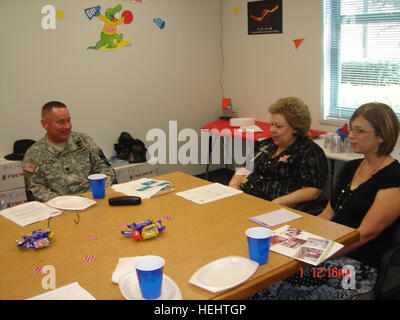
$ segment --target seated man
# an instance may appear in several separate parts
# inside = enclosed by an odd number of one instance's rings
[[[96,173],[103,173],[107,176],[106,185],[108,188],[112,184],[115,178],[114,172],[101,150],[96,145],[94,141],[86,134],[71,131],[72,126],[70,113],[65,104],[57,101],[53,101],[45,104],[42,109],[42,118],[41,123],[43,127],[47,132],[47,135],[30,147],[24,156],[23,165],[26,187],[29,194],[30,192],[35,200],[45,202],[57,196],[66,195],[71,195],[90,191],[90,184],[88,179],[88,175]]]

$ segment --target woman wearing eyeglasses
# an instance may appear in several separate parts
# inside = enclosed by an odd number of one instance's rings
[[[360,238],[358,242],[341,250],[340,255],[349,255],[373,267],[377,267],[382,253],[392,242],[394,233],[400,224],[400,163],[390,155],[394,148],[399,134],[399,120],[391,108],[385,104],[377,103],[369,103],[363,105],[356,110],[350,120],[349,139],[355,153],[363,154],[364,158],[351,161],[345,164],[338,176],[337,183],[333,196],[327,206],[319,216],[357,229],[360,233]]]
[[[345,265],[354,268],[353,288],[349,288],[343,285],[343,277],[332,278],[328,276],[318,279],[314,276],[312,268],[304,269],[301,274],[297,274],[258,293],[251,298],[282,299],[354,299],[359,295],[372,291],[376,280],[377,272],[382,253],[392,244],[395,233],[400,227],[400,163],[391,156],[399,134],[399,120],[391,108],[383,103],[367,103],[358,108],[351,117],[350,122],[349,138],[355,153],[361,154],[365,157],[346,163],[338,174],[336,186],[332,197],[319,217],[357,229],[360,234],[359,240],[354,244],[344,247],[328,260],[317,267],[326,270],[341,270]]]

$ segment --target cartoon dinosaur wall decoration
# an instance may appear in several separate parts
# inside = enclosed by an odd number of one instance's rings
[[[95,16],[105,23],[104,24],[102,29],[101,36],[100,40],[97,42],[95,46],[91,46],[86,49],[92,49],[97,50],[103,47],[107,49],[114,49],[118,47],[122,43],[123,35],[122,33],[117,34],[117,26],[124,22],[129,23],[132,21],[125,22],[125,15],[122,15],[120,19],[115,19],[115,14],[122,10],[122,6],[120,4],[112,8],[107,8],[104,15],[101,14],[100,11],[96,11]],[[124,41],[124,45],[132,42],[129,41]]]

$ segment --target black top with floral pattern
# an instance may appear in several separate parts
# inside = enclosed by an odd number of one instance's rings
[[[323,188],[327,179],[328,169],[327,160],[324,152],[317,144],[307,137],[297,139],[297,140],[276,157],[272,157],[278,148],[271,138],[259,141],[255,145],[254,160],[254,170],[242,184],[241,189],[247,193],[270,201],[276,198],[293,192],[303,187]]]

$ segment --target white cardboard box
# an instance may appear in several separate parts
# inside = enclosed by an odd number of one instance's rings
[[[10,208],[11,207],[27,202],[26,191],[25,193],[25,188],[20,188],[18,189],[17,189],[5,191],[0,192],[0,204],[4,201],[2,209]]]
[[[130,163],[123,165],[113,166],[116,173],[117,182],[120,183],[129,182],[127,181],[136,180],[142,178],[147,178],[155,176],[158,174],[158,164],[153,165],[146,162],[140,163]]]
[[[23,172],[22,165],[22,161],[17,161],[7,160],[3,158],[0,158],[0,192],[14,189],[25,188]]]

